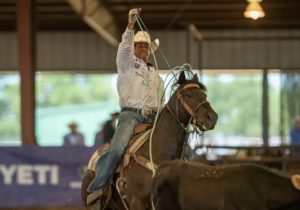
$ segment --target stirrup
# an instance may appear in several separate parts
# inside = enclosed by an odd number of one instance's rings
[[[103,195],[103,189],[101,189],[96,191],[95,191],[88,195],[87,198],[87,206],[88,206],[90,205]]]
[[[112,194],[112,180],[111,178],[105,187],[93,192],[92,193],[88,195],[87,200],[87,206],[89,206],[94,203],[97,199],[105,199],[104,206],[107,206],[108,203],[111,198]]]

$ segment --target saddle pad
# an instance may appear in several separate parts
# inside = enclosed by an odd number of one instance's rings
[[[134,155],[142,145],[146,142],[149,137],[151,133],[152,129],[150,129],[136,136],[132,139],[130,141],[129,146],[124,156],[123,161],[123,165],[124,169],[129,163],[130,159],[130,157]]]

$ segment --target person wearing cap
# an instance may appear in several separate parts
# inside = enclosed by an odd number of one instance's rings
[[[105,143],[104,142],[104,123],[100,123],[99,125],[99,129],[96,133],[94,139],[94,146],[100,148],[98,147],[102,147]]]
[[[122,36],[122,40],[118,47],[116,61],[118,73],[117,86],[119,97],[119,103],[121,107],[121,112],[118,119],[118,125],[112,140],[111,146],[108,152],[104,153],[99,160],[95,168],[96,175],[95,177],[88,187],[88,191],[91,192],[104,188],[109,179],[113,174],[117,166],[123,155],[125,149],[133,133],[135,125],[145,122],[153,123],[155,115],[161,100],[164,86],[163,81],[153,66],[148,61],[150,54],[154,52],[158,47],[158,41],[152,42],[149,35],[146,31],[139,31],[134,36],[134,25],[141,10],[136,8],[129,11],[129,15],[128,24],[126,29]]]
[[[119,116],[119,112],[116,112],[111,114],[111,119],[105,122],[103,129],[103,138],[104,144],[109,143],[112,139],[116,129],[116,123]]]
[[[78,132],[77,127],[78,129],[78,124],[75,122],[71,122],[68,126],[70,130],[70,133],[66,134],[63,139],[63,146],[84,146],[84,137],[82,133]]]

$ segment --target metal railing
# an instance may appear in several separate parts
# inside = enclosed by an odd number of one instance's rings
[[[201,158],[205,158],[207,162],[215,165],[219,164],[236,163],[255,163],[273,167],[275,164],[282,171],[300,171],[300,145],[293,145],[271,146],[268,147],[264,146],[237,146],[215,145],[199,145],[194,148],[193,153],[193,159]],[[201,150],[200,154],[199,154],[198,150]],[[227,153],[223,152],[227,150]]]

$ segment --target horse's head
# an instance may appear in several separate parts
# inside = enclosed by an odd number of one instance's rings
[[[179,86],[175,92],[170,99],[167,105],[171,112],[176,115],[177,119],[182,123],[187,124],[190,122],[197,126],[201,131],[211,130],[215,127],[218,117],[218,115],[211,106],[207,100],[206,89],[204,85],[198,81],[198,78],[196,74],[194,74],[192,80],[186,80],[184,72],[181,72],[177,83]]]

